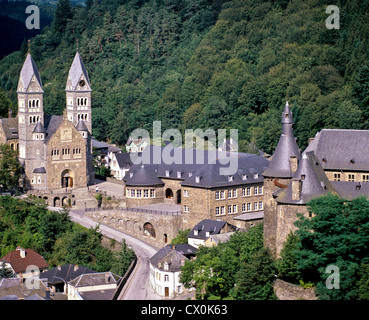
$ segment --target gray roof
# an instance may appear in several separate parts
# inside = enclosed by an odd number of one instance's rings
[[[167,245],[158,251],[155,255],[150,258],[150,263],[157,268],[164,271],[165,264],[167,264],[169,272],[175,272],[180,271],[181,266],[182,266],[184,261],[188,260],[188,258],[194,255],[198,250],[192,246],[188,244],[178,244],[176,245]]]
[[[224,221],[220,221],[208,219],[204,219],[193,227],[187,236],[189,238],[203,239],[205,240],[211,235],[215,234],[219,234],[222,229],[226,224],[226,222]],[[195,235],[194,231],[197,230],[199,234]],[[207,232],[209,232],[209,236],[205,236]]]
[[[115,156],[117,160],[118,164],[120,168],[129,168],[132,164],[132,162],[130,158],[130,154],[125,152],[123,154],[123,152],[121,153],[116,153]]]
[[[335,129],[324,129],[317,133],[314,139],[306,149],[306,151],[314,151],[324,170],[337,170],[360,171],[368,171],[369,165],[369,130],[357,130]]]
[[[97,272],[86,267],[72,264],[65,264],[51,269],[43,273],[42,273],[41,277],[42,279],[46,278],[48,282],[48,283],[53,284],[62,283],[65,281],[67,282],[77,277],[82,274],[92,273],[96,273]]]
[[[6,139],[8,140],[11,139],[18,139],[18,116],[14,117],[16,118],[4,118],[0,119],[0,124],[2,124]]]
[[[333,186],[327,177],[317,158],[313,152],[304,152],[301,161],[297,170],[293,175],[292,180],[296,179],[301,181],[301,194],[299,200],[292,200],[292,183],[286,188],[279,190],[273,195],[277,195],[276,201],[279,203],[298,204],[305,204],[314,198],[321,196],[327,195],[328,192],[333,194],[337,194]]]
[[[369,197],[369,182],[358,182],[338,181],[332,181],[331,183],[340,196],[340,197],[344,198],[348,200],[351,200],[360,196],[364,196]]]
[[[35,76],[42,90],[42,84],[39,72],[30,53],[28,53],[28,54],[22,68],[20,75],[20,79],[21,79],[23,83],[23,87],[24,91],[22,92],[26,92],[29,86],[33,76]]]
[[[287,102],[284,110],[282,114],[282,133],[275,151],[271,159],[269,167],[263,174],[264,176],[269,177],[289,178],[292,177],[292,174],[290,166],[290,157],[295,156],[300,160],[300,151],[294,137],[292,126],[293,126],[293,115],[291,111]]]
[[[74,279],[69,281],[70,284],[76,287],[83,287],[96,286],[110,284],[117,284],[121,277],[109,271],[109,272],[88,273],[84,273],[78,276]]]
[[[46,133],[46,131],[44,127],[41,123],[40,120],[36,125],[33,131],[33,133]]]
[[[89,78],[88,73],[82,61],[78,52],[77,52],[74,58],[73,62],[69,71],[69,76],[71,80],[72,84],[72,90],[76,90],[76,88],[81,77],[83,75],[89,87],[90,87],[90,82]],[[87,91],[91,91],[90,89]]]
[[[263,219],[264,215],[264,211],[260,211],[256,212],[244,213],[238,216],[234,217],[234,220],[248,221],[257,220]]]
[[[217,244],[219,243],[223,243],[229,241],[230,238],[232,234],[234,234],[233,230],[232,232],[230,232],[219,234],[210,235],[210,237],[213,241],[213,242]]]
[[[262,157],[253,154],[241,153],[233,153],[218,151],[200,150],[199,154],[203,153],[204,157],[203,159],[197,154],[196,150],[192,149],[174,148],[172,156],[178,151],[180,154],[177,162],[172,164],[166,164],[168,161],[164,151],[164,147],[149,146],[141,153],[136,154],[141,157],[149,157],[151,163],[153,163],[155,153],[160,155],[159,164],[133,164],[123,180],[125,181],[127,186],[132,185],[152,185],[163,184],[163,179],[174,179],[182,181],[182,186],[189,186],[205,188],[212,188],[233,185],[237,185],[249,183],[258,183],[263,181],[262,172],[269,166],[269,161]],[[231,176],[220,175],[220,167],[229,167],[229,164],[221,164],[222,159],[231,155],[237,158],[238,164],[238,171]],[[212,165],[210,159],[214,159],[215,163]],[[130,157],[134,163],[134,158]]]
[[[76,126],[76,129],[79,131],[88,131],[87,127],[86,126],[84,121],[83,120],[79,120]]]
[[[48,140],[52,135],[56,131],[63,121],[63,116],[45,114],[44,117],[44,125],[46,130],[47,136],[46,140]]]
[[[37,167],[39,168],[35,168],[33,171],[33,173],[46,173],[46,171],[45,167]]]

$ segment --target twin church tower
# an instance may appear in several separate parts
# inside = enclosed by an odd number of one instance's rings
[[[28,53],[20,74],[17,90],[18,100],[18,111],[17,120],[18,130],[13,131],[18,134],[19,159],[24,169],[24,176],[23,185],[24,189],[47,190],[86,186],[93,183],[92,149],[91,136],[92,132],[91,105],[91,86],[87,71],[77,51],[70,68],[65,89],[66,95],[66,107],[63,116],[45,114],[43,96],[44,92],[40,75],[32,56]]]

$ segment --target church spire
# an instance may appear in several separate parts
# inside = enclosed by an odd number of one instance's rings
[[[18,92],[28,92],[33,91],[42,92],[43,94],[43,89],[40,75],[36,65],[29,51],[27,55],[27,56],[22,68],[18,84]],[[32,87],[31,85],[32,82]]]
[[[263,174],[266,177],[287,178],[291,178],[295,170],[295,164],[293,169],[291,163],[292,158],[298,161],[300,158],[300,151],[294,137],[293,130],[293,120],[292,113],[290,109],[288,101],[287,101],[283,112],[281,121],[282,127],[282,133],[280,138],[276,149],[271,159],[269,167]]]
[[[79,54],[78,50],[78,48],[70,69],[69,71],[67,85],[66,86],[66,91],[72,91],[76,90],[91,91],[90,82],[89,78],[88,73],[83,63]]]

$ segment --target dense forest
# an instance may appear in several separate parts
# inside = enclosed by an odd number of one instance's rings
[[[168,128],[189,129],[203,128],[224,129],[235,128],[239,129],[239,143],[242,151],[246,151],[250,142],[266,152],[273,152],[280,134],[280,116],[284,104],[287,98],[294,114],[296,136],[300,147],[305,149],[309,138],[322,128],[340,128],[369,129],[369,23],[369,1],[341,0],[334,3],[340,8],[340,29],[326,29],[325,22],[329,15],[325,11],[331,1],[319,0],[134,0],[86,0],[86,6],[71,5],[69,0],[60,0],[57,5],[53,23],[31,41],[31,53],[41,73],[45,93],[44,102],[46,113],[61,114],[65,106],[65,85],[68,71],[74,56],[78,38],[78,49],[89,72],[93,90],[92,96],[93,133],[97,139],[124,144],[132,130],[141,127],[150,131],[154,120],[162,120],[162,131]],[[23,47],[21,51],[13,53],[0,61],[0,84],[7,98],[16,106],[16,89],[18,78],[27,49]]]

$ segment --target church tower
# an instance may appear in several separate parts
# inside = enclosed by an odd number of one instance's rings
[[[67,114],[68,120],[72,122],[75,127],[78,123],[81,119],[84,122],[90,134],[92,134],[91,104],[91,89],[90,82],[87,71],[77,51],[70,69],[69,72],[65,92],[66,90],[66,104]]]
[[[34,175],[34,171],[41,170],[40,168],[44,166],[43,162],[44,158],[45,149],[43,141],[45,137],[45,132],[39,132],[44,131],[43,88],[39,72],[34,62],[30,53],[28,53],[20,74],[17,90],[18,100],[18,125],[19,147],[19,159],[25,170],[26,175],[29,180],[24,187],[29,188],[32,183],[44,184],[43,178],[37,177],[38,181],[32,181]]]
[[[281,121],[282,127],[282,132],[278,144],[270,162],[268,169],[263,172],[264,180],[264,244],[274,252],[276,251],[277,214],[277,202],[272,194],[281,189],[287,188],[293,175],[296,171],[301,157],[300,152],[293,133],[293,116],[287,100],[283,113]]]

